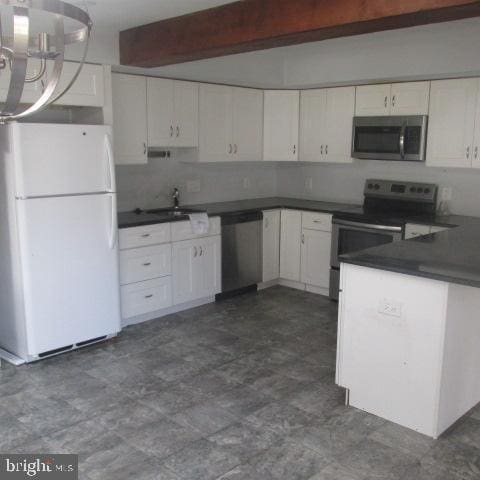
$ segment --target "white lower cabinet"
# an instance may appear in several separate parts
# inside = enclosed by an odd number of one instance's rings
[[[331,238],[331,222],[332,216],[328,214],[315,212],[305,212],[290,210],[281,210],[280,278],[286,280],[297,282],[310,286],[328,289],[329,285]]]
[[[280,251],[280,278],[298,282],[300,281],[300,270],[301,248],[300,244],[301,234],[301,225],[302,215],[300,211],[290,210],[282,210],[281,215]]]
[[[174,243],[172,251],[173,295],[174,304],[179,304],[195,300],[200,298],[214,295],[220,292],[221,288],[221,235],[215,236],[183,241]]]
[[[278,279],[280,276],[280,217],[281,213],[280,210],[263,211],[263,233],[262,237],[263,247],[263,282],[266,282]]]
[[[331,233],[324,231],[304,229],[302,231],[301,260],[301,282],[306,284],[324,288],[329,288],[330,261],[331,241]]]
[[[172,285],[171,276],[149,280],[122,286],[121,289],[121,300],[122,314],[123,318],[128,318],[167,308],[172,305]]]

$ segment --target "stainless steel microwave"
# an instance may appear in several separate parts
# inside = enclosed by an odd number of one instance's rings
[[[429,117],[423,115],[419,116],[386,116],[364,117],[353,117],[352,158],[396,161],[412,161],[421,162],[425,161],[427,124]]]

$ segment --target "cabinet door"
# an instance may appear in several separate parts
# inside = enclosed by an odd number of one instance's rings
[[[378,85],[365,85],[356,87],[356,97],[355,116],[365,116],[390,115],[390,100],[391,84],[380,84]]]
[[[174,124],[175,146],[180,147],[198,147],[198,92],[199,88],[197,83],[178,81],[174,81]]]
[[[79,106],[103,107],[105,102],[104,95],[104,71],[102,65],[84,64],[78,77],[68,91],[54,104],[56,105]],[[58,93],[65,89],[72,79],[78,68],[78,64],[71,62],[65,62],[62,69],[62,73],[57,90]],[[53,70],[53,62],[49,62],[48,66],[48,70]]]
[[[264,132],[263,159],[267,161],[294,161],[298,160],[299,109],[299,91],[264,91]]]
[[[147,98],[146,77],[120,74],[112,74],[113,125],[114,137],[115,161],[118,164],[138,164],[147,163],[147,109],[146,104]]]
[[[174,80],[156,78],[147,78],[147,100],[148,122],[148,145],[152,147],[170,147],[175,145],[176,140],[174,122]]]
[[[301,212],[293,210],[282,210],[281,215],[280,259],[280,277],[284,279],[300,282],[300,277],[301,241]]]
[[[307,284],[325,288],[329,288],[330,262],[331,238],[331,233],[317,230],[303,229],[301,241],[301,282]]]
[[[232,128],[232,88],[225,86],[200,84],[199,111],[199,161],[204,162],[230,161],[234,160],[233,151]]]
[[[280,278],[280,212],[279,210],[263,211],[263,282],[266,282]]]
[[[327,89],[321,89],[317,90],[310,90],[302,91],[300,95],[300,146],[299,159],[302,161],[315,162],[323,161],[326,141],[326,125]]]
[[[178,242],[174,243],[172,249],[172,272],[173,294],[173,302],[175,305],[190,301],[196,297],[196,293],[198,289],[198,275],[195,269],[198,257],[197,240],[187,240],[189,241]]]
[[[195,265],[194,277],[197,285],[196,298],[201,298],[214,295],[221,292],[221,235],[203,238],[198,241],[198,261]]]
[[[396,83],[391,85],[391,115],[428,115],[429,107],[429,102],[430,82],[407,82],[405,83]]]
[[[476,108],[476,99],[478,84],[478,79],[456,79],[452,80],[431,81],[429,122],[426,162],[428,166],[449,167],[471,167],[472,163],[474,127]]]
[[[233,150],[235,159],[241,161],[258,161],[262,159],[263,137],[263,92],[259,90],[240,88],[233,88],[232,106],[233,122]]]
[[[473,148],[472,163],[472,168],[480,168],[480,80],[478,80],[477,87],[477,93],[476,108],[474,130]]]
[[[352,128],[355,105],[355,87],[341,87],[339,88],[332,88],[327,90],[326,113],[326,143],[324,147],[324,160],[328,162],[337,163],[348,163],[352,162],[351,154]]]

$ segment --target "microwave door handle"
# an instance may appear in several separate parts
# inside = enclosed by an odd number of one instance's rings
[[[403,123],[399,139],[399,143],[400,155],[403,160],[405,157],[405,136],[407,125],[406,123]]]

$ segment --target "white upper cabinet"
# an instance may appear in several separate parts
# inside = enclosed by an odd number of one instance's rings
[[[261,90],[205,84],[200,86],[200,111],[199,115],[200,133],[198,159],[203,162],[246,161],[256,161],[261,160],[262,153],[263,125],[263,94]]]
[[[299,91],[291,91],[269,90],[264,92],[264,128],[263,159],[267,161],[298,161],[299,114]]]
[[[427,156],[426,160],[427,166],[446,167],[472,167],[472,160],[478,160],[478,149],[474,146],[475,118],[478,113],[477,99],[479,80],[475,78],[467,79],[444,80],[431,82],[430,109],[427,148]],[[480,122],[477,128],[480,128]]]
[[[88,64],[84,64],[79,75],[66,94],[61,97],[54,105],[71,106],[80,106],[103,107],[105,103],[105,88],[104,69],[110,67],[105,67],[101,65]],[[28,104],[36,102],[40,97],[42,93],[42,89],[46,86],[53,67],[53,62],[48,62],[47,67],[47,79],[40,81],[25,84],[24,91],[22,97],[22,103]],[[78,64],[73,62],[65,62],[62,69],[62,74],[56,92],[57,93],[65,89],[72,79],[78,68]],[[10,77],[10,71],[7,67],[0,76],[0,102],[4,102],[7,96]],[[27,74],[30,78],[38,73],[38,64],[29,63]]]
[[[317,162],[324,161],[324,146],[326,142],[327,91],[327,89],[319,89],[317,90],[306,90],[301,92],[300,97],[300,145],[299,157],[300,161]]]
[[[114,138],[115,160],[116,164],[142,164],[148,162],[147,150],[147,82],[145,77],[121,74],[112,74],[112,94],[114,119],[113,126]]]
[[[235,160],[242,161],[257,161],[262,159],[263,139],[263,92],[259,90],[244,88],[232,88],[232,106],[233,126],[232,133],[233,153]]]
[[[221,162],[235,159],[233,156],[232,107],[232,91],[231,87],[216,85],[200,84],[199,111],[199,160],[203,162]]]
[[[389,115],[390,111],[390,98],[391,84],[379,84],[377,85],[365,85],[356,87],[356,95],[355,116],[372,116]]]
[[[198,84],[194,83],[158,78],[147,78],[148,140],[148,144],[152,147],[194,147],[198,145]]]
[[[84,64],[78,77],[70,88],[54,105],[78,106],[103,107],[105,103],[104,66],[91,64]],[[65,62],[62,71],[57,92],[63,91],[71,81],[78,68],[78,64],[71,62]],[[51,69],[53,64],[48,64]]]
[[[356,99],[355,116],[361,116],[403,115],[428,115],[430,82],[405,82],[403,83],[368,85],[360,86],[356,87]]]
[[[328,89],[327,94],[326,120],[324,154],[324,161],[334,163],[348,163],[352,161],[351,154],[351,148],[352,126],[355,104],[355,87],[341,87]]]
[[[300,161],[319,162],[344,163],[351,162],[351,141],[352,123],[355,106],[355,87],[341,87],[325,89],[301,91],[300,116]]]
[[[429,112],[429,104],[430,82],[406,82],[404,83],[395,83],[391,85],[391,99],[390,97],[391,108],[390,115],[427,115]]]

